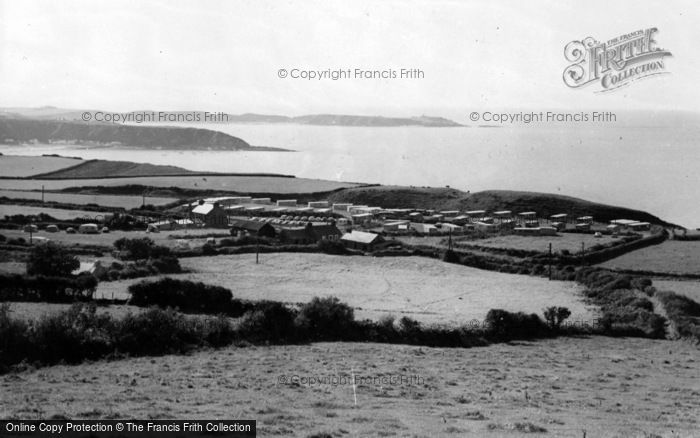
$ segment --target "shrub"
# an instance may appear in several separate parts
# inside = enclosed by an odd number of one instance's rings
[[[73,255],[61,246],[49,241],[45,244],[37,245],[32,248],[27,261],[27,275],[38,275],[67,277],[80,267],[80,263],[77,257]]]
[[[10,313],[10,305],[3,302],[0,306],[0,372],[2,366],[20,362],[26,357],[29,348],[31,348],[28,337],[28,325],[23,321],[11,318]]]
[[[278,302],[265,302],[257,304],[256,309],[246,313],[239,327],[240,336],[251,342],[257,342],[264,341],[274,343],[281,343],[285,341],[290,341],[296,339],[295,320],[297,314],[282,303]]]
[[[342,340],[350,338],[354,327],[354,312],[352,308],[335,297],[330,297],[324,298],[314,297],[311,301],[303,306],[297,318],[297,325],[310,339],[319,340]]]
[[[4,243],[7,239],[5,235],[0,234],[0,243]]]
[[[131,303],[138,306],[149,306],[154,305],[164,308],[169,307],[178,308],[182,311],[187,312],[215,314],[227,313],[231,305],[232,295],[231,290],[218,286],[208,285],[203,283],[169,278],[163,278],[156,281],[144,281],[131,285],[128,289],[131,295]]]
[[[563,322],[571,315],[571,311],[565,307],[552,306],[544,310],[544,318],[551,330],[559,330]]]
[[[105,314],[97,315],[95,305],[75,304],[69,310],[56,314],[46,315],[39,320],[33,329],[32,337],[37,359],[43,363],[51,364],[63,361],[70,363],[77,363],[85,359],[97,359],[104,356],[113,349],[111,333],[113,332],[112,320],[110,316]]]
[[[488,334],[497,339],[505,340],[512,339],[527,339],[536,337],[542,335],[545,331],[545,326],[541,319],[535,314],[528,315],[522,312],[515,313],[500,309],[492,309],[488,312],[485,320]]]
[[[201,345],[204,340],[203,330],[197,330],[197,326],[182,315],[171,309],[164,310],[158,309],[151,309],[143,313],[135,315],[130,313],[118,323],[115,335],[115,342],[119,352],[140,355],[158,355],[185,352],[197,345]]]
[[[442,258],[443,262],[454,263],[460,263],[460,258],[458,254],[455,251],[451,250],[446,250]]]
[[[156,245],[150,238],[145,237],[143,238],[120,238],[114,242],[114,246],[119,252],[121,258],[132,260],[139,260],[151,258],[156,258],[168,256],[172,253],[168,247]]]

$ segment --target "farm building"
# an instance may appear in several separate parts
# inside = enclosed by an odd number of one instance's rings
[[[296,207],[297,205],[297,200],[295,199],[293,200],[277,200],[276,205],[279,207]]]
[[[251,206],[245,207],[245,211],[248,212],[253,213],[257,213],[261,212],[265,210],[265,207],[258,205],[254,206]]]
[[[268,237],[273,238],[277,234],[274,228],[270,223],[248,220],[234,220],[231,225],[231,233],[246,233],[250,235],[261,237]]]
[[[217,204],[204,203],[194,208],[191,212],[194,220],[205,224],[205,226],[215,228],[228,228],[228,216],[225,210]]]
[[[580,222],[575,225],[575,229],[581,231],[589,231],[591,228],[591,223],[585,222]]]
[[[322,240],[338,240],[342,235],[339,229],[333,224],[323,225],[313,225],[309,222],[305,227],[283,228],[280,231],[280,239],[282,242],[294,244],[310,244],[318,242]]]
[[[383,242],[383,238],[377,234],[353,230],[352,232],[344,234],[341,238],[341,242],[348,248],[366,251],[371,251],[379,244]]]
[[[149,224],[149,228],[151,225],[155,227],[159,230],[173,230],[177,229],[190,227],[194,225],[192,221],[188,219],[179,219],[175,220],[165,220],[156,222]]]
[[[510,219],[512,218],[512,211],[508,210],[503,210],[501,211],[497,211],[493,213],[494,217],[499,220]]]
[[[241,213],[240,212],[244,211],[246,207],[243,205],[233,205],[229,206],[227,206],[223,209],[227,212],[227,214]]]
[[[54,233],[59,231],[58,227],[55,225],[48,225],[46,228],[46,232]]]
[[[577,220],[578,223],[587,223],[592,224],[593,222],[593,217],[591,216],[581,216],[583,217],[578,217]]]

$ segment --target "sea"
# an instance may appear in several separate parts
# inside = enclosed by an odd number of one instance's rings
[[[173,165],[193,170],[225,172],[266,172],[288,174],[308,178],[391,185],[449,187],[472,192],[491,189],[531,191],[554,193],[647,211],[667,221],[691,228],[700,228],[700,148],[697,143],[700,126],[656,125],[586,127],[576,126],[542,126],[526,125],[499,127],[371,127],[317,126],[293,124],[185,124],[178,125],[218,130],[241,138],[255,146],[267,146],[290,149],[294,152],[177,151],[112,148],[87,148],[71,145],[0,146],[0,153],[17,155],[38,155],[50,153],[94,159],[123,160]]]

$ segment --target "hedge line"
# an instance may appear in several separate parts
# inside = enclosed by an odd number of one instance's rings
[[[0,274],[0,301],[40,301],[54,303],[66,303],[78,301],[87,301],[91,300],[97,286],[97,279],[89,274],[78,275],[74,277],[28,276],[17,274]]]
[[[315,298],[297,310],[278,302],[259,303],[254,310],[248,310],[237,325],[226,317],[187,317],[171,309],[154,308],[136,315],[131,314],[119,319],[105,313],[97,314],[95,305],[76,304],[68,310],[52,315],[45,315],[33,325],[11,317],[8,304],[0,306],[0,371],[6,371],[13,365],[24,362],[46,365],[62,362],[71,363],[127,355],[157,355],[186,352],[192,349],[210,346],[219,347],[235,343],[262,343],[266,344],[299,343],[319,341],[354,341],[396,343],[442,347],[469,347],[516,339],[527,339],[556,335],[558,331],[548,326],[536,314],[513,313],[496,309],[489,312],[483,327],[464,326],[455,328],[425,327],[416,321],[405,317],[396,324],[393,318],[384,318],[379,322],[355,320],[353,309],[336,298]]]

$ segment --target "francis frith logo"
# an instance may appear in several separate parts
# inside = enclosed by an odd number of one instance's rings
[[[664,58],[672,56],[671,52],[659,47],[655,37],[658,28],[648,28],[621,35],[617,37],[604,42],[600,42],[591,37],[580,40],[571,41],[565,48],[565,57],[571,64],[564,70],[563,77],[564,82],[568,87],[577,88],[592,85],[599,87],[595,92],[609,92],[620,88],[640,79],[656,75],[668,73]]]

